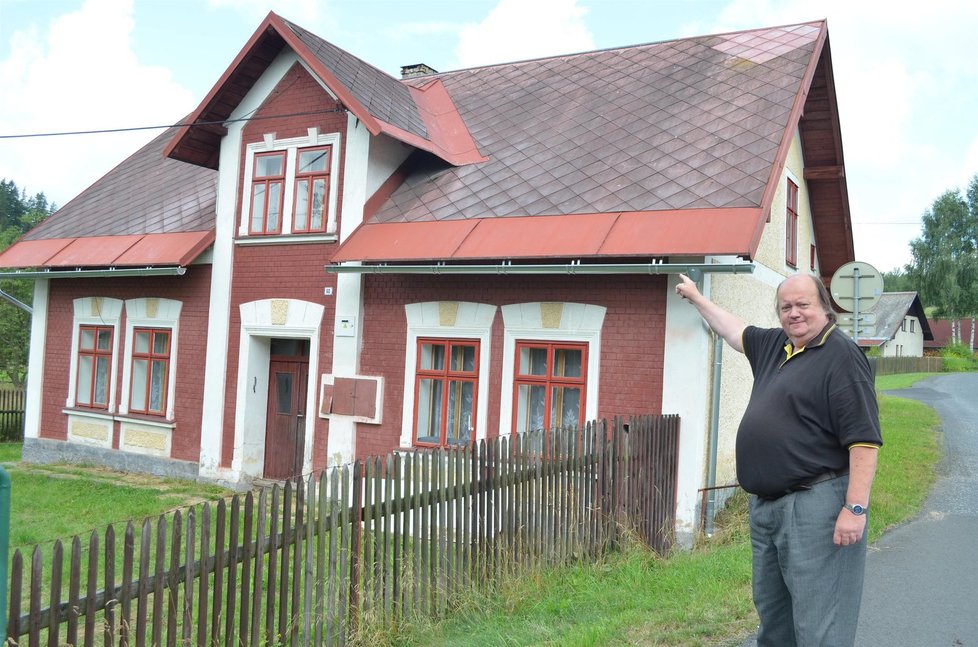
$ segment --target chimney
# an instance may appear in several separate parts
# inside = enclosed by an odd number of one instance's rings
[[[419,63],[420,64],[407,65],[401,67],[401,73],[402,79],[406,79],[413,78],[430,74],[436,74],[438,71],[425,64]]]

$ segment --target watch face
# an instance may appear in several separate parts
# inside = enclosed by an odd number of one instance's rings
[[[856,515],[862,515],[865,511],[864,507],[858,504],[853,504],[855,505],[848,506],[852,513]]]

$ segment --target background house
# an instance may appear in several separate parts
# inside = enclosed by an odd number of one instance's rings
[[[879,348],[882,357],[923,357],[924,345],[934,339],[931,329],[931,325],[925,314],[924,309],[916,292],[891,292],[881,294],[879,300],[866,312],[874,318],[874,322],[859,333],[858,342],[862,348]],[[854,331],[850,328],[846,330],[852,336]]]
[[[394,450],[409,451],[636,413],[678,414],[683,422],[676,517],[679,542],[692,538],[703,486],[734,481],[733,438],[751,386],[748,362],[719,345],[695,311],[673,293],[679,272],[695,272],[705,294],[748,321],[777,326],[773,296],[781,279],[799,272],[826,278],[854,256],[828,31],[821,21],[396,79],[275,14],[270,13],[194,113],[126,160],[0,256],[0,267],[35,281],[25,460],[93,460],[120,467],[246,484],[256,478],[282,479]]]
[[[929,320],[932,332],[932,339],[924,342],[924,350],[935,352],[953,342],[952,325],[952,320],[943,318]],[[955,320],[960,332],[960,342],[967,346],[971,346],[972,352],[978,352],[978,335],[974,335],[972,330],[973,320],[969,318],[963,318]]]

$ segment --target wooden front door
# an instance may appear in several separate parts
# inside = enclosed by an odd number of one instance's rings
[[[272,340],[272,356],[270,360],[268,406],[266,421],[264,479],[285,480],[301,475],[303,466],[305,435],[305,412],[308,375],[308,346],[306,341],[305,355],[276,355],[276,340]],[[301,351],[301,347],[288,349]]]

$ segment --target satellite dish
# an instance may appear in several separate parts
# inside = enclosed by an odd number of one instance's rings
[[[883,291],[883,281],[881,273],[873,266],[864,262],[853,261],[842,266],[834,273],[830,285],[831,294],[835,302],[842,310],[850,312],[865,312],[873,307],[878,301]]]

